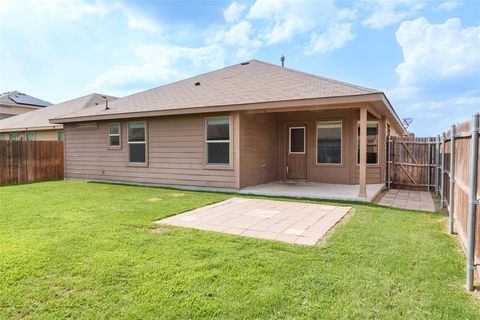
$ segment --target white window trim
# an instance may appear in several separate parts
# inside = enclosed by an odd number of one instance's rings
[[[128,166],[144,167],[148,166],[148,131],[147,122],[145,121],[130,121],[132,122],[127,122],[127,128],[126,126],[127,134],[127,143],[128,147],[127,154],[127,162]],[[145,139],[143,142],[139,141],[129,141],[129,124],[134,123],[140,123],[140,122],[144,124],[145,135]],[[145,144],[145,162],[130,162],[130,144]]]
[[[380,128],[380,122],[378,121],[367,121],[367,126],[372,123],[377,124],[377,162],[375,163],[368,163],[365,165],[370,166],[377,166],[379,165],[380,157]],[[360,121],[357,121],[357,127],[355,132],[356,146],[356,165],[359,166],[359,146],[358,144],[359,140],[358,129],[360,125]]]
[[[205,155],[204,159],[206,168],[217,169],[229,169],[229,170],[233,169],[233,156],[232,139],[233,129],[232,122],[232,118],[229,114],[224,116],[206,117],[205,120],[205,125],[204,127],[205,133],[204,137],[205,141]],[[213,119],[218,119],[221,118],[228,118],[229,124],[229,140],[208,140],[208,120]],[[229,163],[225,164],[221,164],[211,163],[211,165],[208,161],[208,143],[229,143]]]
[[[289,127],[289,137],[288,135],[289,143],[289,154],[305,154],[306,152],[306,127],[304,126],[301,126],[297,127]],[[303,152],[292,152],[291,149],[291,133],[292,129],[303,129]]]
[[[317,121],[316,124],[316,148],[315,152],[316,156],[316,163],[317,165],[338,166],[343,166],[343,121],[341,120],[328,120],[324,121]],[[340,123],[341,135],[341,139],[340,156],[341,162],[339,163],[327,163],[322,162],[322,163],[318,162],[318,125],[321,123]]]
[[[122,141],[121,132],[122,132],[120,123],[108,123],[107,130],[108,128],[108,149],[121,149],[122,147]],[[119,131],[119,133],[117,134],[111,134],[110,131],[110,126],[115,124],[118,125]],[[111,141],[110,137],[112,137],[113,136],[118,136],[119,138],[119,145],[111,145]]]

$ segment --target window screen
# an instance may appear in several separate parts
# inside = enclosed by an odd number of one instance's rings
[[[219,117],[217,118],[207,118],[206,121],[207,132],[206,136],[207,152],[207,164],[217,164],[226,165],[230,163],[230,121],[229,117]]]
[[[335,122],[321,122],[317,123],[317,163],[336,164],[341,164],[342,146],[342,124],[340,120]]]
[[[378,123],[367,123],[367,164],[378,164]],[[357,137],[357,163],[360,163],[360,127],[358,124]]]
[[[118,123],[110,123],[109,126],[109,146],[114,146],[112,147],[120,146],[120,124]]]
[[[27,132],[26,135],[26,140],[29,141],[34,141],[36,138],[35,132]]]
[[[145,122],[132,122],[128,124],[128,135],[129,157],[129,162],[134,163],[146,163],[146,133],[145,126],[146,128]]]

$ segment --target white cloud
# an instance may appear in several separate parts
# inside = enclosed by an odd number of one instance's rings
[[[438,6],[437,6],[436,10],[443,10],[447,11],[452,10],[462,5],[462,1],[458,0],[448,0],[443,2]]]
[[[219,43],[223,43],[229,46],[234,47],[237,49],[235,54],[237,58],[247,58],[258,48],[262,45],[261,41],[254,39],[254,30],[252,26],[248,21],[242,20],[225,31],[218,31],[215,35],[213,41]]]
[[[117,11],[121,12],[126,17],[129,28],[155,33],[161,29],[158,24],[144,15],[139,13],[122,3],[113,1],[103,2],[98,0],[94,2],[89,2],[82,0],[38,0],[34,1],[22,0],[1,0],[2,4],[0,7],[0,17],[5,16],[9,13],[17,11],[23,11],[27,10],[46,22],[50,19],[79,21],[87,17],[102,17],[109,13]],[[18,24],[18,19],[15,20]]]
[[[399,76],[402,85],[414,84],[427,80],[443,78],[443,79],[472,74],[477,73],[480,68],[480,25],[464,28],[462,28],[460,19],[456,18],[449,19],[443,24],[431,24],[426,18],[422,17],[411,21],[406,21],[402,23],[396,33],[397,41],[402,48],[404,60],[401,64],[397,66],[396,72]]]
[[[376,29],[380,29],[399,22],[407,18],[412,16],[425,7],[425,0],[367,0],[362,3],[371,12],[370,16],[363,20],[362,23],[365,26]]]
[[[303,35],[309,32],[314,31],[318,33],[321,29],[341,21],[350,20],[353,18],[353,11],[344,9],[342,10],[337,8],[333,1],[303,1],[287,0],[283,1],[269,0],[257,0],[250,8],[246,18],[251,19],[260,20],[266,23],[261,32],[261,37],[269,44],[274,44],[286,41],[290,41],[295,35]]]
[[[334,24],[328,27],[328,28],[325,32],[318,34],[313,34],[309,45],[306,51],[307,54],[320,53],[327,53],[339,48],[343,47],[346,43],[354,39],[355,35],[351,32],[351,24],[345,23],[340,24]]]
[[[135,51],[137,62],[126,65],[118,65],[103,73],[96,77],[95,81],[87,85],[87,89],[101,91],[119,90],[126,86],[151,86],[162,83],[169,82],[211,70],[223,67],[224,59],[224,55],[223,48],[217,45],[195,48],[184,47],[169,45],[146,45],[138,47]]]
[[[232,2],[224,11],[224,17],[226,22],[232,23],[238,21],[242,13],[246,8],[246,5],[238,2]]]

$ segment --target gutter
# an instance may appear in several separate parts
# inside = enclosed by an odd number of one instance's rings
[[[258,102],[231,105],[205,106],[176,109],[138,111],[119,113],[114,113],[114,109],[109,113],[80,116],[49,119],[50,123],[55,123],[59,124],[89,121],[134,118],[192,114],[204,113],[221,112],[260,110],[278,109],[292,107],[308,107],[346,104],[354,105],[358,103],[377,101],[382,101],[386,105],[388,110],[404,131],[406,132],[389,102],[386,100],[383,92],[365,93],[364,94],[319,98]]]

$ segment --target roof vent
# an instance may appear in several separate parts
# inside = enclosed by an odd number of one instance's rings
[[[199,82],[195,82],[195,86],[200,86],[202,84]]]
[[[239,63],[242,65],[249,65],[250,62],[248,61],[246,62]]]
[[[285,56],[283,55],[282,54],[280,58],[281,64],[281,66],[284,67],[285,63]]]

